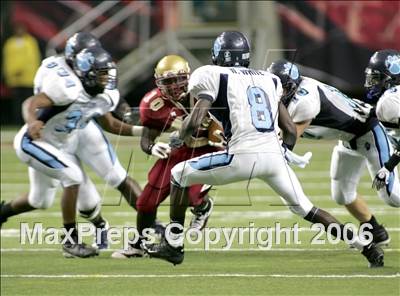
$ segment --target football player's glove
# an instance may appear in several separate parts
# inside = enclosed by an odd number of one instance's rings
[[[174,149],[176,149],[182,147],[184,143],[184,140],[180,139],[179,135],[179,131],[175,131],[171,133],[169,137],[169,146]]]
[[[373,108],[373,106],[357,99],[353,99],[353,100],[356,104],[356,105],[353,110],[360,116],[360,119],[364,122],[368,120],[368,119],[371,115],[371,111]]]
[[[161,159],[165,159],[168,158],[169,154],[171,151],[171,149],[169,145],[165,143],[161,142],[156,142],[158,143],[153,144],[151,148],[151,155],[152,155]]]
[[[377,190],[379,190],[383,188],[389,183],[390,172],[384,165],[377,173],[373,181],[372,187],[376,189]]]
[[[289,164],[292,164],[297,166],[301,168],[305,168],[309,163],[310,160],[312,156],[312,152],[308,152],[302,156],[296,154],[288,149],[286,149],[285,153],[285,157]]]

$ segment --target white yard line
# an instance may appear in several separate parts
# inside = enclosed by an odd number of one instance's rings
[[[400,273],[385,275],[357,274],[328,274],[324,275],[312,274],[267,274],[223,273],[218,273],[214,274],[210,274],[62,274],[58,275],[42,274],[5,274],[1,275],[1,278],[54,278],[58,279],[71,278],[87,278],[91,279],[100,278],[104,279],[123,278],[200,278],[204,277],[211,278],[209,277],[230,278],[234,277],[241,278],[335,278],[339,279],[358,278],[400,278]]]
[[[284,208],[287,206],[279,204],[279,198],[275,206],[271,206],[267,204],[265,206],[265,210],[255,211],[225,211],[227,210],[220,211],[218,210],[218,205],[216,205],[211,217],[211,219],[219,218],[223,218],[224,221],[228,221],[233,220],[238,221],[238,219],[265,218],[273,218],[277,219],[282,218],[291,218],[296,216],[290,212],[290,210]],[[31,218],[61,217],[61,212],[45,211],[38,211],[19,215],[22,217]],[[387,207],[383,208],[380,206],[371,206],[370,209],[374,214],[387,215],[399,215],[400,211],[399,209]],[[135,217],[136,212],[132,211],[117,211],[111,212],[103,211],[105,217]],[[344,208],[324,208],[330,213],[334,215],[344,215],[349,216],[348,211]],[[158,214],[159,217],[169,217],[169,212],[160,211]],[[285,209],[286,210],[270,210],[278,207]],[[160,208],[167,208],[167,204],[163,204]],[[108,209],[111,207],[102,207]]]

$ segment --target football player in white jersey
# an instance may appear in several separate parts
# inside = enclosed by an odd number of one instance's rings
[[[74,42],[75,50],[80,47],[90,47],[90,49],[82,51],[75,62],[75,70],[84,82],[79,79],[66,62],[73,59],[68,55],[68,41],[65,56],[55,56],[44,60],[35,78],[35,96],[28,99],[24,105],[29,110],[31,118],[35,119],[33,125],[37,125],[31,133],[30,125],[24,126],[15,139],[15,146],[18,156],[29,164],[31,187],[29,194],[1,206],[1,223],[5,222],[7,217],[38,208],[48,208],[54,200],[55,192],[60,182],[64,186],[64,175],[68,172],[67,178],[76,178],[73,182],[81,185],[79,189],[78,207],[82,216],[86,218],[99,228],[105,227],[106,221],[100,216],[100,198],[92,182],[81,169],[80,159],[90,166],[111,185],[118,188],[129,199],[135,194],[140,195],[140,189],[136,182],[128,177],[126,172],[119,163],[111,146],[102,132],[91,118],[95,116],[106,114],[98,119],[108,131],[124,135],[141,134],[137,127],[124,124],[110,116],[108,112],[115,108],[119,98],[119,94],[114,85],[116,69],[108,53],[99,47],[91,47],[93,40],[82,33],[78,33],[78,38],[71,38]],[[93,254],[89,248],[87,252],[85,246],[74,245],[64,247],[65,252],[84,257]],[[106,247],[106,232],[101,232],[98,244],[100,248]],[[104,92],[99,94],[94,99],[88,92],[93,91],[100,86],[105,88]],[[67,158],[71,163],[63,163],[72,169],[63,168],[61,162],[56,161]],[[72,216],[72,206],[67,203],[66,209],[70,208],[70,216]],[[74,223],[67,223],[66,228],[74,228]],[[39,106],[41,111],[35,113]],[[86,84],[84,89],[82,83]]]
[[[184,122],[180,134],[181,139],[191,136],[200,126],[206,117],[211,107],[215,107],[215,115],[222,123],[229,141],[226,151],[207,154],[178,164],[172,169],[170,218],[173,223],[170,230],[160,244],[144,244],[145,251],[152,257],[160,258],[179,265],[184,260],[183,243],[183,228],[187,203],[187,196],[185,188],[193,184],[201,184],[220,185],[257,178],[267,183],[281,196],[292,212],[313,223],[321,223],[326,227],[336,222],[342,230],[344,226],[328,213],[321,209],[314,207],[303,191],[298,179],[287,163],[285,156],[290,155],[296,140],[296,129],[285,107],[280,101],[283,93],[281,83],[278,77],[265,71],[249,69],[250,49],[247,39],[242,33],[229,31],[221,34],[215,41],[212,50],[212,59],[215,66],[203,66],[194,71],[189,81],[189,91],[197,100],[194,109]],[[356,246],[374,267],[383,266],[383,251],[373,243],[366,246],[350,231],[339,234],[336,230],[334,234],[342,239],[346,236],[354,239]],[[282,133],[283,147],[279,135],[280,129]]]
[[[101,149],[104,153],[98,153],[98,158],[102,159],[106,159],[104,151],[107,150],[112,155],[113,150],[105,136],[101,132],[97,125],[92,123],[97,123],[108,132],[125,136],[141,136],[142,132],[142,127],[132,125],[132,121],[131,114],[128,112],[129,106],[125,100],[119,97],[119,103],[113,107],[112,113],[107,113],[101,117],[96,117],[96,122],[91,122],[80,136],[82,140],[88,145],[82,147],[82,153],[90,147],[95,147],[99,146],[104,148],[104,143],[108,145],[108,149]],[[131,207],[136,208],[136,199],[141,193],[141,189],[137,182],[127,175],[126,172],[122,173],[123,168],[119,164],[117,159],[116,165],[108,163],[105,164],[92,156],[93,161],[89,164],[100,177],[107,181],[109,185],[119,190]],[[99,42],[92,34],[85,32],[78,32],[68,39],[65,48],[65,59],[71,70],[77,53],[84,48],[88,48],[100,46]],[[92,85],[95,83],[89,77],[94,74],[90,72],[85,73],[79,71],[82,75],[81,79],[86,92],[92,95],[102,92],[104,90]],[[121,120],[130,124],[125,126],[117,117],[111,115],[117,113],[122,116]],[[92,153],[90,151],[86,153],[89,159]],[[119,94],[118,90],[114,89],[115,94]],[[102,136],[92,136],[96,134],[99,135],[99,130]],[[126,176],[123,179],[122,175]],[[94,140],[91,142],[87,141]]]
[[[380,169],[377,173],[373,182],[374,187],[379,190],[390,184],[393,173],[400,160],[400,52],[396,50],[387,49],[375,52],[371,58],[365,72],[365,86],[368,92],[366,101],[376,106],[371,113],[372,116],[376,116],[387,129],[390,138],[395,149],[389,159],[384,159]]]
[[[357,185],[367,163],[371,178],[374,178],[376,171],[382,166],[382,161],[389,158],[392,148],[385,130],[376,118],[367,116],[371,106],[357,100],[352,100],[335,88],[308,77],[301,76],[297,66],[284,60],[273,63],[269,68],[270,72],[280,77],[287,94],[284,101],[290,115],[297,128],[297,135],[314,139],[340,139],[338,145],[334,148],[331,161],[331,187],[332,197],[338,204],[345,205],[349,212],[362,223],[370,223],[372,227],[373,241],[377,244],[387,244],[390,239],[384,227],[378,223],[375,217],[370,212],[366,203],[357,193]],[[389,206],[400,207],[400,186],[397,173],[393,173],[390,183],[387,187],[379,190],[378,194]]]

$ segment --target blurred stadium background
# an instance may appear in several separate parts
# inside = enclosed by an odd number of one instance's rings
[[[137,106],[143,94],[155,86],[152,78],[154,65],[164,55],[170,53],[178,53],[188,59],[192,69],[210,62],[210,48],[215,37],[224,30],[242,30],[249,38],[253,49],[251,66],[255,68],[264,68],[277,58],[284,57],[299,63],[303,74],[327,82],[356,97],[363,95],[363,72],[370,55],[376,50],[384,48],[400,48],[400,1],[178,1],[86,1],[1,1],[1,42],[2,48],[18,23],[24,25],[30,34],[37,39],[42,58],[62,51],[66,39],[77,31],[86,30],[91,32],[100,39],[105,48],[112,53],[119,66],[119,87],[122,94],[132,106]],[[19,109],[20,100],[16,99],[7,84],[2,71],[1,80],[1,124],[19,124],[20,117],[15,114]],[[3,54],[1,61],[3,67],[5,62]]]

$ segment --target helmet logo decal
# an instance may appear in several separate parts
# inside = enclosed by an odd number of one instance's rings
[[[299,78],[299,72],[297,66],[289,62],[284,64],[284,69],[283,74],[289,75],[291,79],[293,79],[295,80]]]
[[[71,42],[68,42],[65,47],[65,55],[68,57],[72,56],[74,51],[73,48],[73,46]]]
[[[214,53],[214,56],[218,56],[221,49],[221,42],[220,38],[217,38],[214,43],[213,49]]]
[[[306,89],[302,88],[301,88],[295,93],[301,96],[304,96],[308,94],[309,93]]]
[[[390,73],[396,75],[396,74],[400,74],[400,56],[398,55],[392,55],[387,57],[385,61],[385,65]]]
[[[92,53],[88,52],[83,53],[77,55],[77,65],[80,71],[86,72],[90,70],[91,69],[91,65],[93,65],[95,59]]]

